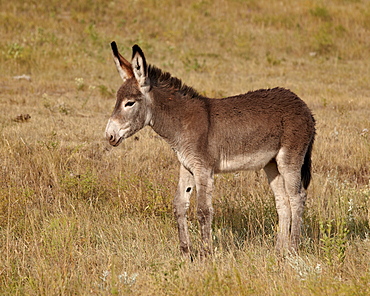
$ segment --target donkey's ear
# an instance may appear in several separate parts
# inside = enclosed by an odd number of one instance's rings
[[[133,51],[132,60],[131,62],[134,75],[139,84],[140,87],[143,93],[149,91],[150,87],[150,82],[148,76],[148,70],[146,60],[144,55],[141,49],[138,45],[134,45],[133,47]]]
[[[112,47],[114,61],[116,65],[118,71],[123,81],[124,81],[134,76],[131,65],[119,52],[117,46],[115,42],[113,41],[111,44],[111,49]]]

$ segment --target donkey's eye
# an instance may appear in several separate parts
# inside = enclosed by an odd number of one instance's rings
[[[134,105],[135,103],[135,101],[128,101],[125,105],[125,107],[130,107]]]

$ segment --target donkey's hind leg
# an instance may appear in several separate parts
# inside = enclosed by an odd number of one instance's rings
[[[284,175],[285,189],[289,197],[291,211],[292,215],[291,230],[291,247],[293,252],[297,252],[300,240],[301,234],[302,220],[306,197],[305,191],[302,189],[301,180],[301,174],[300,170],[296,170],[289,173],[285,173]]]
[[[296,158],[294,162],[292,158],[287,157],[287,155],[283,155],[279,160],[278,156],[277,159],[278,169],[284,180],[285,191],[289,199],[289,202],[291,214],[290,241],[291,245],[291,252],[297,252],[299,244],[301,233],[302,220],[305,202],[306,200],[306,194],[302,187],[301,166],[300,159]]]
[[[190,197],[195,185],[194,177],[186,168],[181,165],[180,170],[180,174],[179,181],[174,201],[174,213],[177,220],[178,227],[178,231],[180,243],[180,248],[183,254],[184,255],[188,256],[190,252],[190,241],[187,222],[187,218],[186,214],[189,207],[190,201]]]
[[[284,180],[282,176],[278,171],[277,164],[275,160],[273,160],[264,167],[270,186],[274,194],[275,198],[279,221],[279,227],[277,235],[276,249],[278,253],[283,253],[285,251],[290,249],[290,235],[291,212],[288,195],[286,194]]]

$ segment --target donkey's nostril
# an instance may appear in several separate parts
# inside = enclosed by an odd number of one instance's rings
[[[114,142],[115,138],[114,135],[110,134],[110,136],[107,132],[106,137],[106,138],[110,143]]]

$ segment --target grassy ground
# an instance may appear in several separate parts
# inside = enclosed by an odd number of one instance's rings
[[[291,1],[246,0],[182,1],[87,1],[16,1],[0,1],[0,294],[5,295],[360,295],[370,295],[370,166],[370,2],[365,0],[300,1],[292,5]],[[176,188],[178,168],[177,160],[170,148],[148,128],[143,130],[114,149],[107,144],[103,136],[106,123],[115,102],[114,95],[121,82],[113,64],[109,43],[116,40],[122,53],[129,59],[133,43],[137,43],[143,48],[148,61],[172,73],[205,95],[216,97],[238,94],[254,89],[278,86],[289,88],[306,101],[315,114],[318,132],[313,157],[313,178],[304,219],[304,229],[300,257],[289,257],[281,262],[274,254],[274,239],[277,223],[273,197],[262,171],[220,175],[216,177],[214,236],[215,256],[206,261],[182,262],[178,247],[176,226],[172,214],[172,197]],[[194,202],[190,210],[189,220],[194,249],[200,248]],[[30,76],[30,80],[13,78],[24,74]]]

